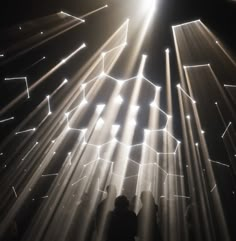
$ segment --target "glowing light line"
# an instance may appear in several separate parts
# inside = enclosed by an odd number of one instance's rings
[[[213,161],[209,159],[209,163],[210,162],[220,165],[224,166],[229,168],[231,166],[220,162],[214,161]]]
[[[85,22],[85,20],[72,15],[62,11],[60,13],[73,18],[82,22]]]
[[[45,56],[36,61],[32,64],[26,68],[22,71],[20,72],[22,73],[26,72],[25,71],[30,69],[35,66],[47,58]]]
[[[51,115],[52,114],[50,104],[50,96],[45,97],[47,98],[48,106],[48,115]]]
[[[236,88],[236,85],[228,85],[224,84],[224,87],[232,88]]]
[[[82,19],[97,12],[103,10],[103,9],[108,7],[107,3],[106,5],[103,6],[99,8],[89,12],[89,13],[86,14],[81,16],[80,18],[82,18]]]
[[[221,138],[224,138],[225,135],[232,123],[230,121],[228,125],[226,128],[226,129],[222,135]]]
[[[42,199],[46,199],[50,196],[44,196],[42,197],[40,198]]]
[[[6,122],[10,120],[13,120],[14,118],[15,117],[11,117],[6,119],[0,120],[0,123],[2,123]]]
[[[183,67],[184,69],[193,68],[207,67],[211,66],[209,65],[211,64],[203,64],[199,65],[184,65]]]
[[[16,198],[18,198],[16,191],[13,185],[12,188],[12,189]]]
[[[60,174],[56,173],[54,174],[43,174],[40,176],[45,177],[49,177],[58,176]]]
[[[22,131],[16,132],[15,135],[22,134],[23,133],[32,132],[36,131],[36,128],[31,128],[33,129],[30,129]]]
[[[190,199],[192,197],[180,195],[172,195],[177,198]]]
[[[175,28],[184,26],[194,23],[202,22],[201,21],[200,19],[197,20],[188,22],[181,24],[171,26],[173,27],[171,28]]]
[[[34,149],[39,143],[40,142],[36,142],[34,145],[27,153],[22,159],[22,161],[24,161]]]
[[[193,104],[196,104],[196,101],[183,89],[179,83],[177,86],[177,88],[181,90],[181,92],[182,92],[191,100]]]
[[[9,80],[18,80],[16,79],[20,80],[18,79],[24,80],[26,85],[27,94],[28,100],[30,97],[28,85],[28,82],[27,77],[15,77],[13,78],[6,78],[4,79],[8,81]]]
[[[211,190],[210,192],[212,193],[216,188],[218,186],[215,184]]]
[[[87,178],[87,176],[84,176],[84,177],[80,179],[72,184],[70,185],[75,186],[73,185],[77,184],[83,180]]]

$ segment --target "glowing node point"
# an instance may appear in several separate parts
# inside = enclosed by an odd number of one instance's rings
[[[104,109],[106,105],[104,104],[100,104],[102,105],[97,105],[96,110],[98,113],[101,113]]]
[[[178,89],[179,88],[182,86],[179,84],[176,85]]]
[[[168,47],[165,51],[167,53],[171,52],[170,51]]]
[[[83,84],[81,85],[82,89],[85,89],[87,85],[88,84]]]
[[[218,44],[220,43],[216,40],[215,43]]]
[[[169,119],[172,119],[172,116],[171,115],[167,115],[168,120]]]
[[[68,83],[68,79],[64,79],[63,84],[64,84]]]
[[[217,101],[216,103],[215,101],[215,105],[218,105]]]
[[[195,147],[196,145],[198,148],[199,144],[200,143],[195,143]]]
[[[69,112],[65,113],[65,116],[68,117],[69,116]]]
[[[186,117],[187,119],[191,119],[190,115],[187,115]]]
[[[84,42],[81,46],[81,48],[83,48],[87,47],[87,46]],[[84,21],[85,23],[85,20]]]
[[[50,141],[53,143],[55,143],[55,140]]]
[[[102,52],[102,54],[101,54],[103,58],[105,57],[107,53],[106,52]]]
[[[180,144],[181,144],[181,141],[178,140],[177,143]]]
[[[132,119],[132,121],[131,119],[129,123],[133,126],[136,126],[137,124],[136,120]]]
[[[201,134],[205,134],[205,131],[203,130],[201,130]]]
[[[66,63],[67,60],[66,59],[62,59],[61,62],[61,63],[65,64],[63,63]]]
[[[46,59],[46,56],[43,56],[43,59]]]
[[[39,33],[42,35],[45,33],[42,31]]]
[[[31,129],[34,131],[36,131],[36,128]]]
[[[156,103],[154,101],[150,103],[150,107],[157,107]]]
[[[163,132],[167,132],[167,128],[163,128],[162,130]]]
[[[52,113],[53,112],[48,112],[48,115],[51,115]]]
[[[119,104],[123,103],[124,100],[123,99],[119,94],[115,99],[115,101],[118,105]]]
[[[81,103],[80,105],[85,105],[89,102],[84,98]]]

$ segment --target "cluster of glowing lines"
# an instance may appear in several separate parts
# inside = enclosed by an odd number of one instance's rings
[[[128,161],[133,163],[139,167],[138,169],[140,169],[149,166],[154,166],[156,167],[165,174],[165,178],[164,185],[165,183],[167,178],[171,176],[174,177],[180,178],[184,178],[184,176],[182,175],[169,173],[162,168],[159,164],[155,162],[143,164],[138,163],[135,161],[131,159],[127,159]],[[110,164],[111,165],[115,164],[112,161],[102,158],[98,155],[97,159],[92,160],[88,163],[83,165],[82,174],[84,170],[87,166],[88,166],[99,163],[100,162],[105,162]],[[139,177],[139,174],[127,176],[125,176],[115,173],[117,172],[112,171],[111,174],[119,177],[125,180],[137,177]],[[77,184],[88,177],[87,175],[86,175],[81,178],[80,178],[71,184],[71,186],[74,186],[76,184]]]

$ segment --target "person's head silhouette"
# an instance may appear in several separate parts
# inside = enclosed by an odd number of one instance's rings
[[[126,196],[122,195],[120,196],[118,196],[115,200],[115,209],[128,209],[129,205],[129,201]]]

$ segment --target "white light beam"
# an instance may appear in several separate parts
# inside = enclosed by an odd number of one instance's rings
[[[225,135],[232,123],[230,121],[228,125],[226,128],[226,129],[222,135],[221,138],[224,138]]]
[[[14,119],[14,117],[11,117],[6,119],[0,120],[0,123],[3,123]]]

